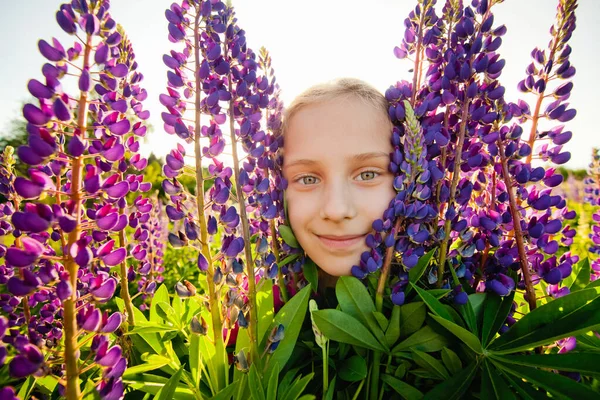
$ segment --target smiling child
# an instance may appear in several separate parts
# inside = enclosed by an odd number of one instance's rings
[[[345,78],[310,88],[295,99],[287,110],[284,125],[284,151],[283,174],[288,183],[286,194],[289,222],[298,241],[308,256],[328,275],[334,277],[349,275],[353,265],[358,265],[361,253],[369,249],[364,240],[372,230],[372,222],[381,217],[395,193],[393,186],[393,174],[388,170],[392,127],[387,114],[387,102],[382,94],[366,83],[356,79]]]

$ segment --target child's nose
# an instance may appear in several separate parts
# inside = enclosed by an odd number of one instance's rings
[[[352,193],[348,184],[340,183],[335,184],[330,184],[325,191],[321,208],[320,216],[324,219],[330,220],[334,222],[340,222],[346,219],[351,219],[357,216],[357,210],[355,201],[352,197]]]

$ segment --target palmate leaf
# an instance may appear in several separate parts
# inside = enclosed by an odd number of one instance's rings
[[[477,371],[478,364],[475,360],[471,364],[449,379],[434,387],[432,390],[425,394],[424,399],[429,400],[437,400],[441,399],[448,400],[458,400],[462,399],[464,394],[470,386],[473,379]]]
[[[459,373],[462,368],[462,362],[458,356],[455,352],[448,348],[443,348],[441,352],[442,360],[444,364],[451,374],[452,375]]]
[[[496,296],[498,295],[489,294],[486,298],[484,305],[482,329],[481,336],[481,340],[484,347],[492,340],[502,325],[504,324],[512,306],[515,293],[514,291],[505,297]]]
[[[580,269],[574,281],[570,287],[570,292],[574,292],[585,288],[589,284],[590,280],[590,269],[591,271],[589,259],[587,257],[576,264],[576,266]]]
[[[483,354],[483,349],[479,340],[474,334],[454,323],[438,316],[431,314],[430,315],[433,319],[445,328],[462,341],[477,354]]]
[[[292,230],[289,226],[281,224],[278,229],[281,236],[286,244],[293,248],[300,248],[300,246]]]
[[[416,364],[438,376],[441,379],[448,379],[450,376],[448,372],[441,362],[437,359],[433,357],[426,353],[414,349],[412,350],[413,356],[413,360]]]
[[[593,288],[578,291],[552,301],[528,313],[505,333],[493,341],[487,348],[497,354],[507,354],[525,350],[563,338],[576,335],[600,328],[600,288]]]
[[[446,309],[443,304],[432,295],[424,290],[418,287],[411,283],[411,286],[415,289],[417,293],[432,312],[441,317],[449,321],[453,321],[453,319],[449,312]]]
[[[364,358],[357,355],[355,355],[343,361],[342,365],[339,367],[338,372],[339,377],[345,381],[350,382],[356,382],[366,378],[367,374],[367,364]]]
[[[342,276],[337,281],[335,289],[337,298],[342,311],[359,320],[364,326],[369,328],[371,332],[377,339],[381,343],[385,343],[384,333],[373,314],[376,310],[374,303],[365,286],[357,278],[349,276]]]
[[[308,283],[310,283],[314,293],[316,293],[318,289],[318,271],[317,266],[311,259],[307,259],[303,266],[303,273]]]
[[[158,303],[163,302],[170,304],[169,298],[169,294],[167,288],[165,284],[161,284],[157,289],[154,294],[151,301],[150,312],[150,316],[149,320],[153,323],[161,323],[163,322],[158,309]]]
[[[249,383],[248,387],[253,400],[265,400],[265,395],[262,382],[261,380],[255,364],[253,363],[250,367],[249,373],[248,375]]]
[[[180,379],[183,372],[183,367],[181,367],[166,383],[162,388],[157,396],[157,400],[172,400],[174,395]]]
[[[520,355],[492,356],[495,360],[508,364],[513,364],[540,368],[545,369],[554,369],[562,371],[569,371],[578,372],[584,375],[593,375],[600,376],[600,353],[577,352],[573,351],[565,354],[542,354]]]
[[[507,373],[503,371],[496,369],[496,371],[500,371],[503,377],[511,386],[523,400],[547,400],[548,396],[544,392],[536,390],[529,382],[526,382],[521,379]]]
[[[517,398],[509,388],[507,383],[503,377],[489,361],[485,360],[483,364],[481,388],[481,398],[486,399],[509,400]]]
[[[417,265],[410,269],[408,273],[409,275],[409,282],[414,283],[418,282],[421,277],[427,268],[431,259],[437,249],[433,249],[419,259]],[[412,289],[412,286],[407,286],[405,293],[409,294]]]
[[[337,342],[350,344],[377,351],[384,352],[388,350],[381,344],[359,320],[339,310],[327,309],[315,311],[312,314],[316,325],[326,337]]]
[[[402,381],[390,375],[384,374],[380,378],[391,387],[405,400],[419,400],[423,398],[423,393],[409,384]]]
[[[576,382],[571,379],[558,374],[534,368],[513,364],[507,364],[491,359],[495,366],[501,369],[505,372],[514,376],[518,379],[524,379],[542,388],[557,397],[562,398],[582,400],[598,400],[600,393],[596,392],[584,385]]]
[[[426,307],[424,302],[412,302],[401,306],[400,307],[400,334],[402,337],[406,337],[419,330],[425,321],[426,315]]]
[[[392,349],[392,353],[396,354],[405,350],[411,349],[415,349],[426,352],[430,352],[439,351],[448,345],[448,339],[444,336],[434,331],[429,325],[426,325],[401,342]]]
[[[277,348],[271,356],[265,372],[264,376],[270,376],[273,369],[276,365],[283,369],[290,357],[296,344],[297,339],[301,329],[308,307],[308,301],[311,290],[310,283],[294,296],[282,307],[274,318],[274,322],[271,328],[280,324],[284,325],[284,336]],[[262,348],[266,347],[266,343],[262,343]]]

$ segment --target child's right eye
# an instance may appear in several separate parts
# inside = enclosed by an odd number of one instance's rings
[[[313,176],[301,176],[297,181],[304,185],[313,185],[317,183],[318,183],[319,179]]]

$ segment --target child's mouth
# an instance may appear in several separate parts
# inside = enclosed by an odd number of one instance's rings
[[[316,235],[320,240],[326,247],[334,249],[343,249],[354,246],[359,243],[364,243],[366,235],[348,235],[340,236],[320,235]]]

